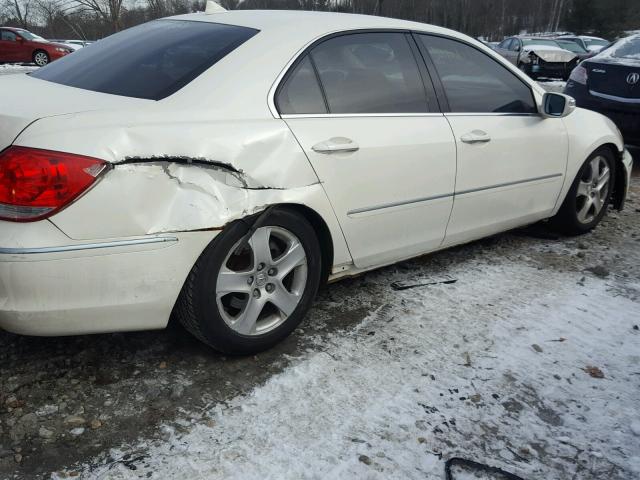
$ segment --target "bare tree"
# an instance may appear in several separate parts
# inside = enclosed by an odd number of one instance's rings
[[[106,23],[111,26],[112,31],[116,32],[122,29],[122,16],[124,12],[123,4],[125,0],[74,0],[79,8],[90,11],[100,18]]]

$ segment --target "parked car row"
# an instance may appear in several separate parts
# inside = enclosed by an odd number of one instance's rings
[[[507,38],[492,48],[534,79],[541,77],[555,77],[567,80],[572,70],[581,62],[597,54],[603,47],[610,45],[608,41],[596,37],[564,35],[554,37],[532,36],[516,36]]]
[[[93,42],[89,42],[80,40],[48,40],[25,29],[8,27],[0,27],[0,63],[34,63],[39,66],[43,66],[53,61],[63,57]]]

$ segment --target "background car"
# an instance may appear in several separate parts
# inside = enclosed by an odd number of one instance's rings
[[[577,55],[580,61],[585,60],[594,56],[598,52],[588,50],[583,47],[580,43],[562,38],[556,38],[555,41],[560,47],[573,53]]]
[[[23,29],[7,27],[2,27],[0,30],[0,62],[11,63],[27,63],[32,62],[39,66],[43,66],[54,60],[61,58],[75,51],[71,47],[61,44],[50,42],[39,36]]]
[[[309,311],[320,284],[546,219],[559,231],[576,236],[596,228],[611,203],[621,209],[627,192],[632,161],[612,123],[600,114],[575,108],[571,97],[547,91],[485,45],[457,32],[424,24],[380,17],[317,12],[236,10],[219,14],[193,14],[154,21],[117,33],[28,75],[8,75],[0,79],[0,327],[23,334],[58,335],[164,328],[172,315],[200,340],[226,353],[249,354],[271,347],[293,331]]]
[[[560,37],[565,40],[569,40],[578,43],[582,47],[587,50],[595,53],[599,52],[612,43],[605,39],[598,37],[591,36],[569,35],[564,35]]]
[[[565,88],[565,93],[575,98],[578,106],[599,112],[612,119],[621,131],[627,143],[640,146],[640,35],[635,35],[620,40],[610,47],[590,59],[583,62],[573,71]]]
[[[96,42],[92,41],[75,39],[68,40],[62,39],[49,39],[50,42],[59,43],[66,45],[75,50],[77,50]]]
[[[580,60],[577,54],[562,48],[555,40],[547,38],[518,36],[505,39],[495,50],[534,79],[541,77],[554,77],[561,78],[566,80],[575,66]]]

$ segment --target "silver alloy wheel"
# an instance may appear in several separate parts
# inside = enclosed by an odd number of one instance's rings
[[[294,311],[302,298],[307,282],[307,259],[303,245],[293,233],[281,227],[270,226],[257,229],[250,239],[247,246],[239,251],[240,241],[235,244],[223,263],[216,281],[216,301],[220,314],[228,326],[238,333],[249,336],[265,334],[279,327]]]
[[[48,63],[48,57],[46,53],[42,52],[37,52],[34,56],[34,61],[37,65],[42,67]]]
[[[584,224],[588,224],[592,222],[606,206],[606,202],[609,196],[610,180],[610,169],[604,156],[597,156],[590,161],[589,169],[586,169],[578,185],[576,197],[577,219]]]

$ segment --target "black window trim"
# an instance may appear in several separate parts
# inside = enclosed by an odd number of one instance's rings
[[[411,30],[399,28],[386,28],[382,29],[350,29],[325,35],[312,42],[302,50],[296,56],[283,70],[270,91],[268,99],[270,109],[275,118],[289,119],[298,118],[339,118],[362,117],[413,117],[442,116],[442,112],[438,105],[440,101],[434,89],[433,78],[424,64],[417,44]],[[424,90],[424,96],[428,112],[419,112],[369,113],[330,113],[329,104],[313,58],[309,53],[317,46],[331,39],[343,36],[368,33],[402,33],[405,37],[417,67]],[[287,114],[281,113],[278,104],[278,97],[281,90],[297,67],[307,56],[310,58],[325,104],[328,113],[318,114]]]
[[[496,59],[489,55],[477,46],[464,40],[443,34],[418,30],[385,28],[387,29],[353,29],[332,33],[321,37],[313,41],[300,51],[283,70],[272,86],[268,96],[269,108],[274,118],[288,119],[299,118],[337,118],[360,117],[423,117],[447,115],[452,116],[498,116],[537,117],[541,116],[540,112],[532,113],[485,112],[452,112],[438,72],[425,46],[419,40],[418,36],[423,35],[442,38],[457,42],[470,47],[487,56],[499,66],[505,69],[525,85],[530,92],[536,108],[538,108],[534,88]],[[425,94],[428,102],[429,112],[419,113],[374,113],[352,114],[281,114],[277,104],[278,94],[299,63],[309,54],[325,103],[328,113],[329,110],[325,92],[319,77],[315,63],[309,53],[316,46],[332,38],[358,33],[402,33],[413,39],[409,43],[417,64],[425,89]],[[432,106],[431,98],[435,98],[436,103]],[[421,55],[416,58],[416,52]]]
[[[416,43],[418,47],[429,72],[433,72],[432,77],[434,81],[435,88],[443,113],[450,116],[506,116],[529,117],[533,116],[537,117],[541,116],[540,112],[532,113],[490,112],[452,112],[449,105],[446,93],[443,86],[440,76],[430,55],[427,49],[417,37],[420,35],[442,38],[463,44],[476,50],[489,58],[502,68],[506,70],[526,86],[530,93],[534,104],[538,108],[535,93],[531,85],[530,85],[491,55],[489,55],[477,46],[463,40],[446,35],[436,33],[419,31],[412,31]]]

